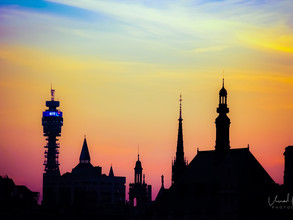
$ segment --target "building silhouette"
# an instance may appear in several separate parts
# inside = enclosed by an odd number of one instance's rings
[[[219,101],[217,109],[218,116],[215,121],[216,129],[216,137],[214,149],[205,151],[197,150],[197,154],[188,165],[184,156],[182,118],[182,96],[180,95],[180,105],[176,155],[172,163],[172,184],[170,188],[165,188],[163,174],[161,178],[161,187],[154,202],[152,202],[152,187],[146,183],[139,155],[134,167],[134,182],[129,184],[129,203],[125,205],[125,186],[126,178],[114,175],[112,164],[108,175],[102,173],[102,166],[92,166],[90,152],[86,137],[84,137],[78,164],[71,171],[61,175],[59,169],[58,152],[59,145],[57,137],[61,136],[61,128],[63,124],[62,112],[58,108],[60,103],[54,100],[54,92],[51,88],[51,101],[45,102],[48,109],[43,112],[42,124],[47,142],[45,149],[45,170],[43,176],[43,207],[51,213],[58,210],[62,213],[79,213],[83,216],[92,214],[101,219],[205,219],[245,220],[268,219],[293,219],[293,205],[291,201],[293,194],[293,146],[286,147],[284,154],[285,163],[284,176],[284,184],[280,186],[274,182],[270,176],[252,154],[249,147],[243,148],[231,148],[229,135],[230,125],[228,102],[228,95],[223,78],[222,87],[219,92]],[[28,196],[37,196],[32,191]],[[0,188],[0,192],[3,193],[3,183]],[[279,211],[285,208],[287,212]]]
[[[93,166],[91,163],[90,155],[86,137],[84,139],[79,159],[77,166],[73,168],[71,173],[69,172],[61,175],[59,170],[58,153],[59,144],[55,143],[57,142],[56,136],[60,136],[63,119],[62,118],[62,112],[56,109],[59,105],[59,102],[54,100],[54,90],[51,90],[51,101],[47,101],[46,106],[50,108],[43,112],[43,118],[44,136],[47,136],[48,144],[44,147],[49,149],[45,151],[45,172],[43,176],[43,205],[46,209],[54,211],[58,210],[79,212],[107,214],[111,213],[111,215],[120,214],[121,210],[125,203],[125,184],[126,178],[124,177],[115,176],[112,165],[108,175],[102,173],[102,167],[98,166]]]
[[[76,207],[90,209],[107,206],[118,205],[123,206],[125,202],[125,184],[126,178],[122,177],[114,176],[112,165],[109,171],[109,175],[102,174],[102,167],[98,166],[93,166],[90,161],[90,155],[86,139],[85,137],[79,159],[79,164],[73,168],[71,173],[68,172],[62,175],[59,180],[59,205],[68,208]]]
[[[134,171],[134,183],[130,183],[129,186],[129,198],[130,206],[135,207],[143,208],[147,206],[151,203],[152,199],[152,186],[147,184],[145,181],[145,174],[142,174],[142,170],[143,170],[141,161],[139,159],[139,153],[138,155],[138,159],[135,166]]]
[[[7,176],[5,177],[0,176],[0,219],[9,219],[19,217],[28,216],[37,211],[38,205],[39,193],[31,191],[30,189],[23,185],[16,185],[12,179]]]
[[[45,147],[45,159],[44,163],[45,167],[45,172],[43,175],[43,199],[44,205],[49,204],[54,204],[57,196],[57,192],[54,186],[55,182],[56,182],[56,178],[60,177],[59,162],[58,157],[59,159],[59,150],[60,144],[56,142],[58,141],[57,137],[61,135],[61,128],[63,125],[63,121],[62,112],[57,109],[60,105],[59,101],[54,101],[54,96],[55,90],[51,89],[51,100],[46,102],[46,106],[49,108],[43,112],[42,123],[44,136],[46,136],[47,144]]]
[[[284,187],[286,191],[286,192],[293,193],[293,146],[289,146],[285,148],[284,156],[285,158],[284,177]]]
[[[177,181],[185,170],[187,166],[187,162],[185,158],[184,157],[183,137],[182,120],[183,122],[182,115],[182,97],[180,94],[180,100],[179,98],[180,104],[180,108],[179,117],[178,121],[179,121],[178,129],[177,146],[176,152],[176,156],[173,162],[172,163],[172,184],[176,182],[178,182]]]
[[[151,212],[151,219],[263,219],[267,218],[271,219],[274,215],[272,209],[268,204],[268,198],[278,192],[278,186],[256,159],[250,151],[249,146],[246,148],[230,148],[229,132],[230,124],[230,120],[226,114],[230,112],[227,106],[227,91],[224,86],[224,79],[223,84],[219,94],[219,105],[217,109],[218,116],[215,121],[216,127],[216,142],[214,150],[202,151],[198,150],[196,155],[177,180],[173,183],[169,189],[161,189]],[[292,186],[292,158],[292,148],[286,148],[285,156],[287,164],[285,173],[287,184]],[[180,119],[179,121],[179,130],[180,128]]]

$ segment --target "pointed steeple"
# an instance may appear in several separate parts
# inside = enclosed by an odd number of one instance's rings
[[[164,186],[164,175],[162,175],[161,178],[161,187],[156,198],[156,201],[159,201],[163,195],[166,191],[165,187]]]
[[[180,93],[180,100],[179,98],[180,103],[179,116],[178,122],[179,120],[178,130],[177,143],[176,156],[173,163],[172,170],[172,183],[174,183],[182,173],[187,165],[185,160],[184,157],[183,137],[182,120],[183,122],[182,115],[182,96]]]
[[[182,96],[180,93],[180,100],[179,98],[180,104],[179,117],[178,122],[179,120],[178,132],[177,143],[176,160],[177,161],[184,161],[184,157],[183,142],[183,137],[182,120],[183,122],[182,115]]]
[[[84,140],[80,156],[80,163],[90,163],[90,156],[87,144],[86,137],[84,137]]]
[[[112,165],[111,165],[109,173],[109,177],[114,177],[114,173],[113,170]]]

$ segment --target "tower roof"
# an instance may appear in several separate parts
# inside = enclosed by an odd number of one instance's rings
[[[90,156],[87,144],[86,138],[85,136],[84,140],[80,156],[80,163],[90,163]]]
[[[111,165],[109,173],[109,177],[114,177],[114,173],[113,170],[112,165]]]
[[[141,161],[139,159],[139,153],[138,156],[138,161],[137,159],[135,168],[142,168]]]
[[[223,85],[219,93],[220,96],[227,96],[227,91],[224,87],[224,77],[223,79]]]
[[[177,143],[176,157],[176,161],[181,161],[179,162],[184,163],[184,156],[183,141],[183,137],[182,120],[183,122],[182,115],[182,96],[180,93],[180,100],[179,98],[180,104],[179,117],[178,121],[179,120],[178,130]]]

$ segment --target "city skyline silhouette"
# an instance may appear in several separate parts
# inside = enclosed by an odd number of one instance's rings
[[[46,141],[42,134],[41,119],[46,101],[50,100],[50,86],[56,91],[55,100],[60,102],[64,123],[59,141],[61,147],[59,152],[60,174],[70,172],[78,163],[85,134],[93,166],[103,167],[102,172],[108,176],[111,166],[115,175],[126,177],[125,194],[127,201],[129,184],[134,183],[133,171],[137,156],[137,146],[140,145],[140,155],[147,184],[152,186],[152,199],[154,200],[161,188],[161,177],[164,176],[164,188],[168,189],[172,184],[172,167],[178,144],[178,116],[180,104],[177,97],[182,94],[182,108],[184,148],[184,160],[189,163],[201,151],[214,150],[216,138],[215,120],[217,116],[218,96],[224,69],[225,87],[229,94],[230,148],[249,148],[256,159],[277,184],[283,184],[284,154],[285,147],[292,145],[293,103],[292,88],[293,84],[292,11],[292,3],[287,1],[248,2],[214,1],[141,1],[133,2],[112,0],[105,2],[89,0],[71,2],[63,0],[4,1],[0,1],[0,67],[1,116],[0,131],[0,176],[7,176],[13,180],[16,186],[24,185],[34,192],[40,192],[40,201],[42,197],[42,177],[44,170],[44,148]]]
[[[61,173],[59,169],[59,155],[61,130],[64,112],[59,109],[60,102],[55,100],[55,90],[51,88],[51,99],[45,102],[47,109],[43,111],[42,118],[43,133],[47,143],[44,147],[44,156],[43,191],[39,199],[40,192],[32,192],[24,186],[15,186],[13,180],[7,177],[1,177],[1,203],[7,211],[3,212],[4,218],[9,216],[9,210],[21,210],[26,206],[27,215],[44,215],[51,213],[57,217],[62,213],[69,216],[82,216],[86,214],[90,216],[99,216],[106,219],[124,218],[131,219],[152,218],[163,219],[171,217],[192,219],[197,218],[215,218],[253,218],[257,219],[264,215],[271,220],[280,214],[274,210],[279,209],[277,204],[286,204],[290,207],[290,195],[293,191],[293,146],[286,147],[284,154],[285,158],[284,181],[282,185],[276,184],[250,151],[250,147],[244,148],[230,148],[230,124],[227,91],[224,86],[224,78],[219,94],[217,113],[219,114],[215,121],[216,129],[216,137],[214,150],[201,151],[197,148],[197,153],[190,163],[184,159],[182,113],[182,95],[180,94],[179,116],[176,155],[172,161],[172,184],[169,189],[164,187],[164,175],[161,176],[161,187],[154,200],[152,198],[152,186],[147,184],[139,152],[134,171],[134,182],[129,184],[129,198],[125,197],[127,186],[125,177],[114,175],[113,166],[111,165],[108,176],[102,170],[102,166],[92,166],[90,153],[85,134],[79,158],[79,164],[73,168],[71,172]],[[11,187],[18,187],[10,193],[12,202],[3,203]],[[42,211],[36,211],[36,204],[40,198]],[[288,208],[289,214],[280,213],[285,219],[291,215],[290,208]],[[20,211],[11,211],[15,216],[20,215]],[[286,197],[286,200],[277,200],[278,196]],[[270,197],[276,195],[275,200],[271,203]],[[19,190],[20,196],[14,194]],[[23,193],[28,190],[26,197]],[[253,202],[250,197],[254,197]]]

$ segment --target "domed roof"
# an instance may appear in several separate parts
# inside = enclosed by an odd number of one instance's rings
[[[224,77],[223,80],[223,84],[222,88],[219,93],[220,96],[227,96],[227,91],[224,87]]]
[[[138,160],[136,163],[136,167],[141,167],[141,161]]]
[[[220,96],[227,96],[227,92],[225,88],[223,86],[219,93]]]
[[[138,155],[138,161],[137,159],[135,168],[141,168],[142,167],[141,162],[139,159],[139,153]]]

